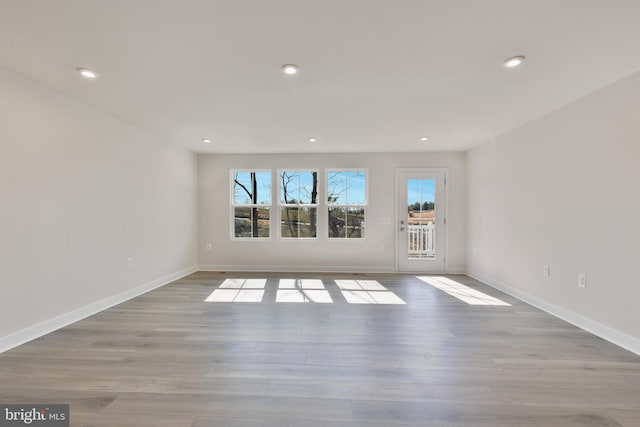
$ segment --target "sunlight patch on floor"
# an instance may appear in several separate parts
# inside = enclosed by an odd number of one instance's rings
[[[267,281],[266,279],[252,279],[232,278],[228,278],[221,284],[219,288],[234,288],[241,289],[239,288],[250,289],[264,289]]]
[[[402,299],[375,280],[334,280],[345,299],[350,304],[407,304]]]
[[[323,280],[316,279],[280,279],[278,288],[281,289],[326,289],[322,281]]]
[[[280,278],[278,282],[278,286],[275,296],[275,303],[311,303],[330,304],[335,302],[321,279],[308,279]],[[352,304],[383,304],[400,305],[407,303],[376,280],[334,280],[347,303]],[[204,302],[263,302],[267,283],[267,279],[228,278],[206,298]],[[328,286],[334,286],[334,283],[329,283]]]
[[[280,279],[276,296],[276,303],[333,303],[333,299],[325,288],[324,283],[318,279]]]
[[[309,290],[287,289],[285,290],[278,290],[276,296],[276,303],[334,303],[328,291],[324,290]]]
[[[205,300],[205,302],[261,302],[265,291],[266,279],[256,279],[228,278],[221,284],[219,288],[213,291]]]
[[[442,276],[415,276],[420,280],[470,305],[510,306],[510,304],[453,280]]]

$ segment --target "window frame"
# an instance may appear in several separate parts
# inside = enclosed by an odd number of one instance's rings
[[[338,241],[361,242],[366,240],[368,234],[367,227],[369,200],[369,170],[366,168],[329,168],[325,170],[325,184],[324,186],[326,193],[324,201],[325,205],[324,211],[326,216],[325,220],[326,234],[326,238],[330,241]],[[348,203],[343,204],[333,203],[329,203],[328,199],[329,193],[329,174],[339,172],[360,172],[364,173],[364,204]],[[330,218],[329,210],[333,207],[340,207],[345,209],[354,208],[363,208],[364,217],[363,221],[365,225],[360,237],[348,237],[345,230],[345,237],[334,237],[330,235],[331,231],[328,222]]]
[[[319,228],[320,224],[320,212],[322,196],[321,175],[321,170],[314,168],[280,168],[276,170],[277,188],[276,200],[277,210],[277,233],[278,239],[285,241],[317,241],[321,232]],[[316,173],[317,179],[317,195],[315,204],[309,203],[284,204],[281,197],[282,189],[281,172],[295,172],[300,173],[305,172]],[[288,207],[305,208],[315,208],[316,212],[315,237],[282,237],[282,228],[284,227],[283,210]],[[298,185],[298,192],[300,189],[300,185]]]
[[[273,169],[236,168],[234,169],[230,169],[229,180],[229,208],[230,239],[234,241],[265,241],[270,240],[273,234],[273,211],[274,185]],[[235,173],[269,173],[270,178],[269,182],[270,186],[270,195],[269,204],[235,204]],[[235,209],[239,207],[242,208],[267,208],[269,212],[269,236],[267,237],[256,236],[244,237],[237,237],[235,231]]]

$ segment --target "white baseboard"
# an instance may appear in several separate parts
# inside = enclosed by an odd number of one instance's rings
[[[640,339],[627,334],[607,326],[574,312],[514,288],[508,285],[483,274],[467,270],[466,274],[471,277],[540,309],[576,326],[634,353],[640,355]]]
[[[197,267],[193,266],[145,283],[136,287],[69,312],[24,329],[7,336],[0,338],[0,353],[23,344],[90,316],[138,296],[197,271]]]
[[[221,271],[240,272],[244,271],[249,272],[300,272],[323,273],[343,273],[347,272],[354,273],[395,273],[394,267],[357,266],[316,266],[294,265],[199,265],[198,271]]]

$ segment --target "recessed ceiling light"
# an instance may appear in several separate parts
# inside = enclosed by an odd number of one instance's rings
[[[294,75],[299,73],[300,69],[297,65],[293,64],[286,64],[281,67],[282,72],[288,75]]]
[[[211,142],[211,140],[210,139],[206,139],[206,138],[201,141],[206,144],[212,143]]]
[[[94,79],[98,77],[98,74],[95,72],[89,69],[85,68],[77,68],[77,71],[84,77],[88,79]]]
[[[423,136],[419,138],[419,140],[425,142],[423,141],[428,141],[429,139],[429,137],[425,136]]]
[[[311,142],[316,142],[317,140],[317,138],[313,137],[308,138],[308,141]]]
[[[504,66],[508,68],[512,68],[517,67],[522,64],[523,60],[524,61],[525,57],[521,55],[519,55],[506,59],[504,62]]]

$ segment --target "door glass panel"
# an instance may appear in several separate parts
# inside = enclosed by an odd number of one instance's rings
[[[436,179],[407,179],[407,227],[408,237],[407,242],[408,246],[407,249],[408,259],[436,259],[436,226],[435,187],[436,183]]]

